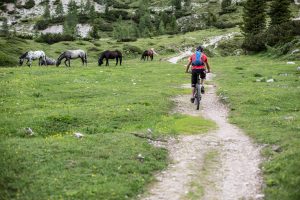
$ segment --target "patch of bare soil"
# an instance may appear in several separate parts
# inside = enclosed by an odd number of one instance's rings
[[[200,111],[196,110],[194,105],[189,102],[190,95],[185,95],[179,96],[174,99],[177,105],[173,112],[196,116],[203,116],[214,121],[218,125],[218,129],[207,134],[203,135],[180,136],[178,139],[172,139],[167,142],[166,147],[169,151],[171,163],[166,170],[159,173],[156,177],[157,181],[150,187],[148,192],[140,199],[147,200],[158,200],[197,199],[212,200],[216,199],[221,200],[238,200],[263,199],[263,195],[261,194],[262,182],[261,172],[259,166],[261,162],[260,152],[260,148],[252,142],[250,138],[244,134],[242,130],[228,122],[227,118],[228,114],[228,110],[218,99],[215,86],[207,86],[207,91],[202,100]],[[216,152],[218,155],[213,167],[211,164],[207,167],[205,162],[206,156],[209,152]],[[198,195],[189,196],[195,189],[195,181],[199,190]]]

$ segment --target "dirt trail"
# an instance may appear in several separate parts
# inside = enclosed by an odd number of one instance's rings
[[[165,200],[190,199],[187,195],[191,192],[193,183],[198,182],[198,187],[201,187],[204,191],[198,199],[212,200],[217,199],[217,200],[260,199],[264,199],[261,193],[262,181],[259,166],[261,162],[260,153],[260,148],[252,143],[252,141],[237,127],[229,123],[227,119],[228,111],[226,107],[217,100],[216,89],[214,86],[207,87],[207,91],[203,98],[200,111],[196,111],[194,105],[189,102],[189,95],[178,96],[175,100],[177,106],[173,112],[196,116],[203,116],[214,121],[218,125],[218,129],[207,134],[201,135],[181,136],[176,140],[170,140],[166,146],[169,151],[171,163],[167,169],[156,176],[157,182],[149,189],[148,194],[141,198],[144,200],[156,200],[160,199]],[[214,164],[214,167],[210,166],[207,173],[205,158],[206,154],[213,151],[218,153],[218,157]],[[200,177],[199,174],[207,174]],[[196,179],[202,179],[200,182]]]

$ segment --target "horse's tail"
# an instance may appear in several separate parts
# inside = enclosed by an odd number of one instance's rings
[[[84,56],[86,65],[87,67],[87,53],[85,52]]]
[[[122,55],[121,51],[119,56],[120,56],[119,60],[120,58],[120,67],[122,63]]]

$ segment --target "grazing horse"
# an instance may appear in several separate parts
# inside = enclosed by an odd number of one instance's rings
[[[106,61],[106,66],[110,66],[109,65],[108,59],[116,59],[116,65],[118,65],[118,61],[120,60],[120,67],[122,63],[122,54],[121,52],[117,50],[115,51],[111,51],[107,50],[107,51],[102,52],[98,60],[98,64],[100,67],[103,63],[103,60],[105,57]]]
[[[43,59],[41,62],[41,65],[47,65],[45,66],[52,65],[56,65],[56,60],[52,58],[46,57],[46,63]]]
[[[70,62],[71,59],[74,59],[81,58],[83,66],[85,63],[87,67],[87,55],[85,51],[81,50],[68,50],[64,52],[59,56],[59,58],[57,60],[56,64],[57,68],[61,63],[61,62],[64,58],[65,60],[64,62],[67,67],[71,67]],[[68,60],[68,64],[67,66],[67,62]]]
[[[33,59],[34,60],[39,59],[39,67],[41,64],[41,60],[45,61],[46,60],[46,56],[44,52],[45,51],[29,51],[25,53],[19,57],[19,62],[20,66],[22,66],[24,62],[24,60],[27,60],[26,64],[30,67],[31,67]],[[29,66],[28,64],[29,62]]]
[[[145,51],[144,51],[142,55],[141,60],[144,60],[145,61],[147,57],[147,62],[148,60],[149,56],[152,62],[153,58],[154,53],[153,50],[147,50]]]

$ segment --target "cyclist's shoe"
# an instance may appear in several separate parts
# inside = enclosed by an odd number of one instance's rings
[[[193,102],[194,104],[195,99],[193,96],[190,100],[192,104]]]
[[[201,93],[204,94],[205,92],[204,86],[202,86],[201,89]]]

